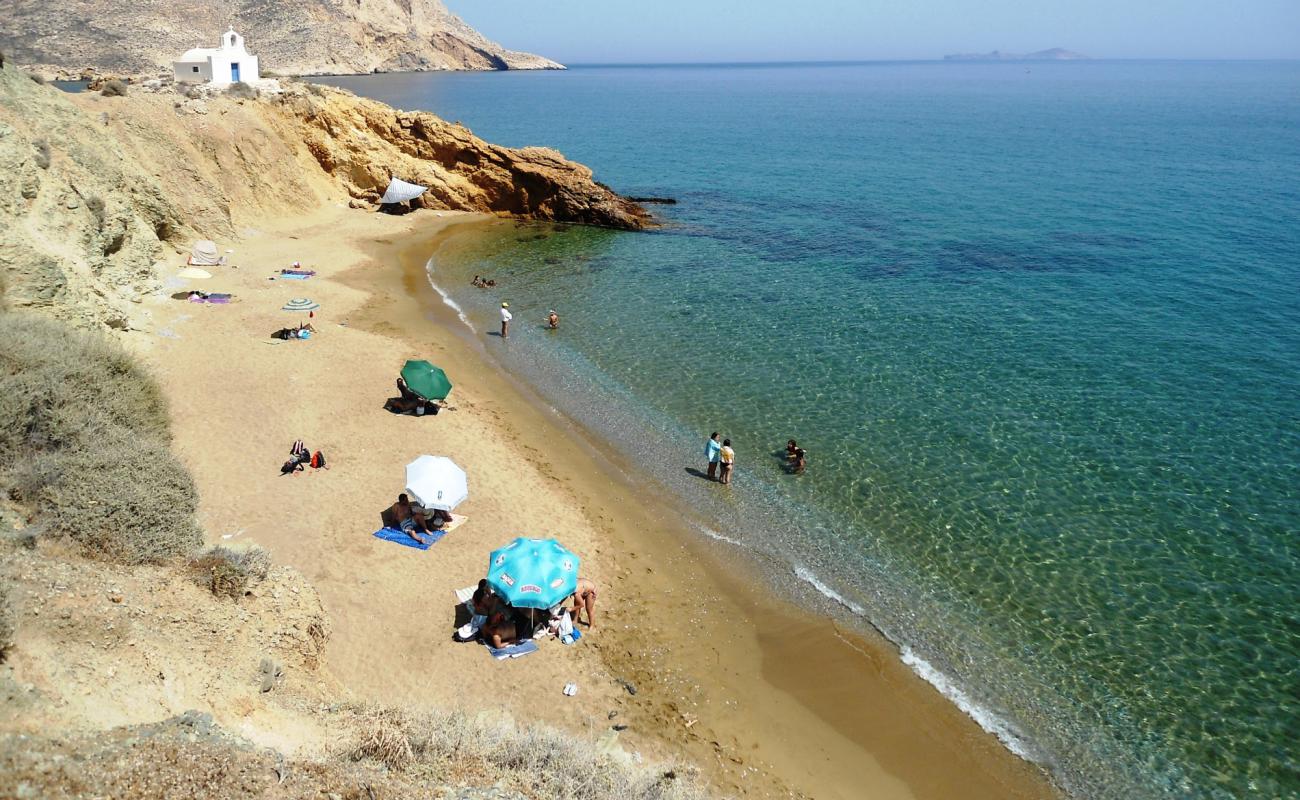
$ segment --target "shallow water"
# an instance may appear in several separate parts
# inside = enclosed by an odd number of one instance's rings
[[[491,343],[502,361],[716,522],[713,532],[786,563],[791,581],[814,582],[899,642],[913,665],[1018,750],[1048,764],[1072,792],[1085,797],[1280,797],[1298,794],[1300,601],[1300,63],[1099,62],[1059,64],[908,64],[574,69],[566,73],[399,75],[329,80],[400,107],[431,109],[497,143],[554,145],[624,193],[676,196],[680,205],[656,208],[668,226],[648,235],[496,222],[452,237],[435,256],[431,274],[479,332],[495,331],[495,304],[507,298],[517,318],[511,340]],[[741,470],[729,491],[693,476],[705,436],[714,429],[735,440]],[[775,454],[791,436],[810,450],[808,474],[787,476]],[[496,277],[497,291],[470,289],[473,273]],[[563,315],[560,332],[540,327],[549,307]]]

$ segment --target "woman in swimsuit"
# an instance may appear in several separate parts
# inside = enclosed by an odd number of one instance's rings
[[[593,581],[581,577],[577,582],[576,590],[573,596],[574,602],[572,613],[574,625],[579,623],[580,613],[584,608],[587,613],[587,624],[589,628],[594,628],[594,608],[597,596],[597,586]]]

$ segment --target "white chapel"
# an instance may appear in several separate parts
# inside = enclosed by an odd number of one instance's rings
[[[178,61],[173,62],[176,82],[193,83],[211,82],[217,86],[238,82],[253,82],[259,80],[260,76],[257,56],[249,54],[245,49],[243,37],[232,29],[223,34],[220,48],[194,48],[185,52]]]

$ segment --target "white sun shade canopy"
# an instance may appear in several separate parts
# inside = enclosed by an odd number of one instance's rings
[[[390,183],[380,201],[381,204],[386,204],[403,202],[415,199],[427,191],[427,187],[406,182],[396,178],[392,178]]]

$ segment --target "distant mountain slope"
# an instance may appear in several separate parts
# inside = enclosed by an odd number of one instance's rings
[[[0,48],[12,62],[77,73],[88,67],[115,73],[153,73],[165,68],[186,49],[199,46],[216,47],[220,36],[231,24],[244,35],[250,51],[259,56],[263,69],[285,74],[362,73],[376,71],[555,69],[563,66],[539,56],[506,50],[476,31],[447,9],[442,0],[133,0],[125,4],[108,0],[9,0],[0,3]]]
[[[1026,54],[1004,53],[996,50],[989,53],[979,54],[953,54],[944,56],[944,60],[959,61],[1034,61],[1057,60],[1088,60],[1089,56],[1060,48],[1053,48]]]

